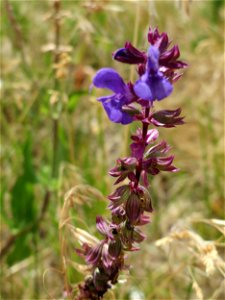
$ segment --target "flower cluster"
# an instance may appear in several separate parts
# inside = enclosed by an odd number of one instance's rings
[[[154,111],[154,101],[164,99],[172,93],[174,84],[181,76],[178,70],[184,68],[188,65],[179,59],[180,53],[177,45],[170,48],[171,43],[166,33],[159,33],[158,29],[150,29],[148,35],[149,48],[147,52],[141,51],[133,46],[130,42],[125,42],[125,47],[117,50],[113,53],[113,58],[119,62],[137,65],[137,81],[125,83],[121,76],[113,68],[103,68],[97,72],[93,80],[93,85],[98,88],[104,88],[111,90],[113,94],[97,98],[102,104],[110,120],[115,123],[128,124],[134,121],[139,121],[143,125],[131,137],[130,156],[118,159],[115,167],[110,170],[109,174],[116,179],[114,184],[120,184],[112,194],[108,196],[110,202],[108,207],[111,212],[111,221],[104,220],[100,215],[96,217],[96,228],[104,238],[94,246],[83,244],[82,249],[77,249],[77,253],[85,258],[86,262],[91,267],[91,275],[79,286],[79,293],[75,299],[100,299],[111,286],[117,282],[120,271],[129,267],[125,265],[125,251],[136,251],[140,249],[139,244],[146,238],[140,227],[150,222],[149,214],[153,211],[151,198],[149,190],[149,178],[163,171],[175,172],[179,170],[173,165],[174,155],[168,155],[170,148],[166,141],[158,141],[159,133],[156,128],[149,129],[150,126],[170,128],[184,123],[183,117],[179,117],[182,109]]]

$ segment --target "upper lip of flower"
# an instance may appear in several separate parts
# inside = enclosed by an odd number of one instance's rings
[[[118,61],[121,62],[131,64],[136,64],[145,63],[146,61],[146,53],[144,52],[142,52],[133,46],[130,42],[126,42],[124,48],[121,48],[117,50],[113,53],[113,58]]]

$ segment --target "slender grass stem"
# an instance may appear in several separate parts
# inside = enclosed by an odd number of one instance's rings
[[[12,41],[16,48],[19,50],[21,57],[22,64],[21,65],[24,70],[25,73],[30,77],[32,77],[32,73],[27,61],[24,48],[24,38],[20,27],[16,19],[13,8],[9,0],[6,0],[4,1],[6,14],[10,23],[13,33],[13,37]]]
[[[136,3],[136,9],[135,24],[134,28],[133,43],[135,45],[137,44],[138,36],[140,21],[140,3],[138,0]],[[123,152],[125,157],[129,151],[129,127],[127,126],[125,126],[124,131],[124,148]],[[134,79],[135,70],[135,66],[131,66],[130,70],[130,81],[133,81]]]
[[[59,125],[58,127],[59,119],[59,114],[58,112],[55,116],[53,112],[52,123],[52,132],[53,130],[52,137],[52,154],[53,152],[52,161],[52,176],[53,178],[57,177],[57,170],[58,146],[58,142],[59,136],[58,138],[59,130]],[[55,0],[53,4],[54,10],[54,21],[55,41],[54,64],[57,64],[59,61],[59,56],[60,36],[60,23],[59,14],[61,6],[60,0]],[[59,88],[59,82],[56,76],[54,78],[54,90],[58,90]]]

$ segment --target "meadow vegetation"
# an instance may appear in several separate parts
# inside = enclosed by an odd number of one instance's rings
[[[203,299],[224,300],[225,248],[224,193],[224,5],[223,0],[207,1],[103,1],[56,1],[23,1],[3,0],[1,4],[1,76],[0,80],[1,100],[1,278],[1,299],[67,299],[67,293],[83,279],[87,271],[83,261],[74,252],[80,241],[91,241],[94,236],[99,237],[95,228],[95,218],[97,214],[108,215],[106,196],[113,191],[113,179],[106,173],[115,165],[115,160],[128,152],[128,138],[130,133],[135,131],[137,125],[119,126],[109,121],[96,97],[102,95],[102,91],[94,89],[90,92],[91,79],[100,67],[114,67],[128,80],[136,77],[134,70],[111,59],[111,53],[122,46],[125,40],[130,41],[139,48],[147,48],[146,37],[149,25],[158,27],[160,31],[167,31],[170,37],[179,45],[183,59],[190,67],[184,71],[183,79],[176,84],[173,94],[161,104],[157,102],[156,107],[166,109],[182,108],[186,124],[175,129],[159,130],[161,138],[165,137],[172,146],[175,157],[175,165],[181,169],[179,173],[158,175],[151,184],[153,206],[152,223],[144,228],[148,238],[141,246],[141,252],[128,254],[128,261],[132,266],[131,270],[122,274],[118,285],[106,295],[106,299],[190,300]]]

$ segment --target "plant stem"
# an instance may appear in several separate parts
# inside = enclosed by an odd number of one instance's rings
[[[54,115],[54,113],[53,112],[52,125],[52,129],[53,133],[52,140],[52,150],[53,154],[52,161],[52,178],[55,178],[57,175],[57,170],[58,146],[58,130],[59,114]],[[53,4],[54,10],[54,21],[55,41],[54,64],[57,64],[59,61],[59,56],[60,36],[60,23],[59,14],[61,6],[60,0],[55,0]],[[53,89],[58,91],[59,86],[59,82],[56,76],[54,78],[54,85]],[[57,102],[55,105],[57,106]]]
[[[136,177],[137,179],[135,187],[137,187],[140,179],[140,177],[142,170],[142,163],[143,157],[139,159],[139,162],[137,167],[136,168]],[[142,136],[143,142],[145,142],[148,129],[148,126],[149,124],[145,122],[142,122]],[[145,117],[146,119],[149,115],[150,111],[150,107],[146,107],[148,108],[145,108]]]

